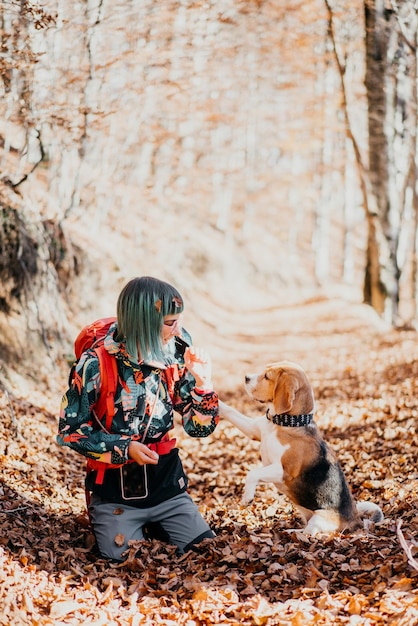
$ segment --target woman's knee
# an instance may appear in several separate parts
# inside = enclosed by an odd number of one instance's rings
[[[128,542],[133,539],[138,540],[144,539],[143,527],[143,520],[138,518],[132,511],[127,510],[109,503],[102,502],[90,507],[90,517],[93,531],[100,554],[104,558],[120,562],[124,560],[123,553],[129,549]]]
[[[208,538],[212,539],[216,536],[214,532],[210,529],[198,535],[195,539],[194,539],[190,542],[184,546],[181,552],[184,553],[192,549],[202,542],[204,539],[208,539]]]

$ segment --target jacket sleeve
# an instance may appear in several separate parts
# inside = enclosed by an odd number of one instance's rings
[[[206,392],[195,389],[195,378],[184,368],[179,368],[179,379],[175,386],[173,406],[176,411],[181,414],[183,427],[186,433],[193,437],[205,437],[211,434],[215,429],[219,421],[218,410],[218,394],[214,391],[208,391]]]
[[[100,461],[115,464],[124,464],[128,459],[128,447],[131,440],[130,436],[119,434],[108,434],[98,427],[94,422],[91,410],[97,399],[100,379],[98,358],[88,353],[84,353],[71,372],[69,388],[64,395],[61,402],[57,440],[58,445],[67,446],[87,457]]]

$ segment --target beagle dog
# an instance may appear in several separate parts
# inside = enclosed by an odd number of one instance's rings
[[[335,532],[362,526],[362,517],[367,514],[375,524],[383,520],[383,513],[376,504],[368,502],[355,502],[335,454],[325,442],[313,420],[314,394],[305,371],[298,365],[285,360],[268,365],[261,373],[245,376],[245,389],[253,399],[268,405],[266,415],[256,418],[249,418],[223,402],[218,403],[220,416],[226,419],[251,439],[260,441],[260,452],[263,465],[248,472],[242,500],[243,504],[248,504],[253,499],[259,481],[274,483],[280,492],[288,496],[303,518],[306,525],[304,532],[311,535]]]

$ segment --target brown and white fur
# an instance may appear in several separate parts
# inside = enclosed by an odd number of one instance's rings
[[[305,521],[306,526],[304,530],[307,534],[330,533],[362,526],[361,515],[369,514],[374,523],[383,520],[383,513],[376,504],[367,502],[355,503],[340,465],[335,454],[325,442],[314,422],[301,426],[281,426],[282,421],[309,421],[314,408],[314,394],[306,374],[299,365],[286,361],[269,364],[262,373],[245,376],[245,389],[252,398],[268,405],[267,415],[256,418],[249,418],[223,402],[219,402],[220,416],[234,425],[248,437],[261,442],[260,451],[263,466],[248,471],[242,501],[246,505],[254,498],[257,485],[260,481],[274,483],[280,492],[289,497]],[[286,417],[286,415],[296,416],[300,418]],[[273,423],[272,418],[280,424]]]

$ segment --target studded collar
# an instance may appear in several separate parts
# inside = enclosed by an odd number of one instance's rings
[[[285,427],[300,427],[309,425],[312,421],[313,417],[313,413],[296,415],[291,415],[286,413],[282,414],[277,414],[271,415],[269,409],[267,409],[266,416],[268,420],[277,425]]]

